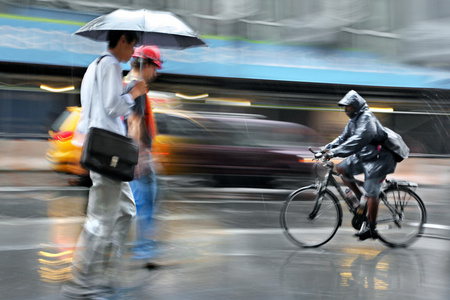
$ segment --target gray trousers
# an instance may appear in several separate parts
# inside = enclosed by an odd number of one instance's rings
[[[93,294],[102,293],[102,290],[114,287],[117,276],[121,254],[124,250],[125,242],[131,225],[136,213],[136,208],[132,193],[128,182],[122,182],[113,180],[99,174],[91,171],[90,175],[93,184],[90,190],[86,219],[74,254],[72,271],[74,278],[67,285],[69,293],[82,294]]]

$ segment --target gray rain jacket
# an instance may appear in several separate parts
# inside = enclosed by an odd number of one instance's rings
[[[355,114],[349,121],[340,136],[330,143],[325,146],[326,149],[330,149],[336,157],[347,157],[354,163],[362,163],[366,178],[374,178],[383,177],[387,174],[395,172],[396,162],[392,152],[387,149],[382,149],[378,151],[377,146],[383,142],[386,138],[386,134],[377,118],[369,111],[369,107],[364,98],[354,91],[349,91],[339,103],[341,105],[347,105],[351,104],[355,109]]]

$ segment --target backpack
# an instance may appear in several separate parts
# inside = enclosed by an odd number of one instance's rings
[[[392,130],[386,127],[384,127],[384,131],[386,132],[387,136],[386,140],[384,141],[382,145],[386,148],[390,150],[394,153],[395,159],[398,162],[400,162],[407,158],[408,158],[410,150],[409,148],[403,140],[401,136]]]

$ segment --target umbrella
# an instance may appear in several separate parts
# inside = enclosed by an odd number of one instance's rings
[[[75,32],[75,34],[97,41],[106,41],[108,32],[114,30],[120,30],[135,31],[140,33],[139,45],[156,45],[160,47],[169,48],[183,49],[191,47],[206,46],[206,43],[199,38],[194,30],[173,13],[162,11],[153,11],[144,9],[136,10],[131,10],[119,9],[107,14],[99,17],[91,21]]]

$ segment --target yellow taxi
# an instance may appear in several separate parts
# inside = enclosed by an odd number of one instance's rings
[[[88,175],[88,171],[82,168],[79,162],[81,155],[81,148],[73,145],[72,140],[76,126],[80,117],[81,107],[70,106],[54,121],[49,130],[49,147],[46,152],[46,158],[53,170],[57,172],[68,173],[83,176]]]
[[[54,121],[49,130],[49,147],[46,152],[46,158],[50,165],[55,172],[67,173],[82,176],[86,176],[90,173],[81,167],[80,162],[82,148],[76,146],[72,144],[72,140],[80,115],[81,107],[74,106],[70,106]],[[189,144],[192,140],[183,134],[172,134],[179,127],[171,123],[168,125],[173,127],[170,134],[167,134],[167,121],[165,117],[169,111],[170,115],[175,114],[190,123],[194,123],[203,131],[207,132],[206,128],[189,116],[188,112],[169,109],[154,109],[153,113],[159,121],[154,128],[161,127],[160,134],[156,128],[156,134],[152,142],[152,151],[157,169],[157,171],[167,175],[171,175],[190,172],[179,163],[170,163],[179,159],[177,151],[173,151],[174,145],[184,145]],[[185,127],[186,134],[192,127]]]

